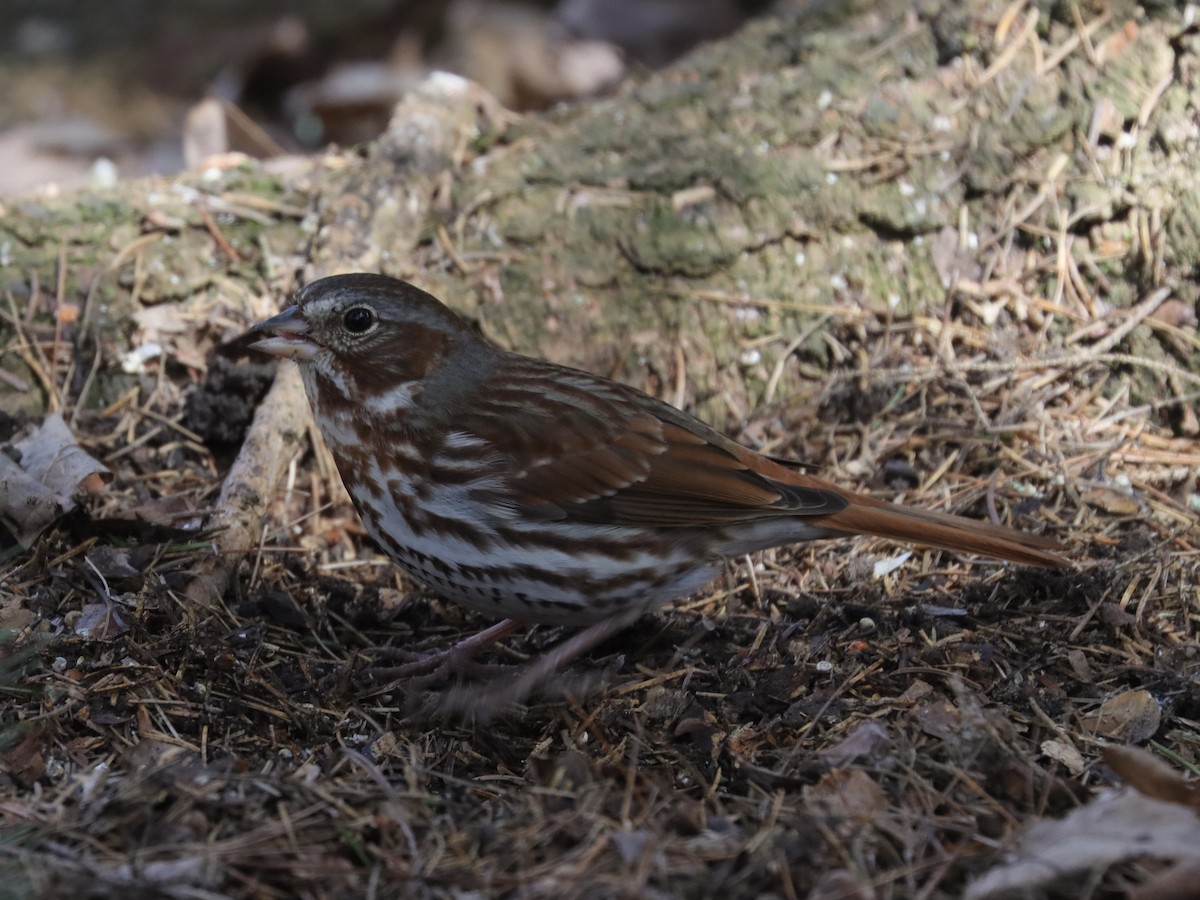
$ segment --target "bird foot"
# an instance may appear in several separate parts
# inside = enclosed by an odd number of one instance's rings
[[[467,682],[451,688],[426,704],[426,711],[436,717],[469,720],[481,725],[538,693],[569,693],[580,696],[595,687],[595,676],[574,677],[566,681],[554,677],[560,669],[634,622],[642,614],[639,609],[595,623],[564,641],[523,667],[475,664],[471,661],[477,653],[520,626],[513,620],[505,620],[443,651],[419,658],[399,666],[374,668],[368,671],[375,679],[390,679],[389,688],[401,679],[413,686],[423,686],[442,681],[449,675],[469,678]]]

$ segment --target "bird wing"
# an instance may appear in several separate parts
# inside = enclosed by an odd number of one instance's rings
[[[636,526],[711,526],[791,515],[825,515],[841,511],[847,502],[834,491],[782,483],[751,469],[754,454],[699,421],[640,391],[569,369],[522,360],[521,377],[508,377],[492,387],[474,413],[457,424],[498,451],[497,470],[509,473],[498,496],[488,497],[520,508],[523,514],[556,520]]]

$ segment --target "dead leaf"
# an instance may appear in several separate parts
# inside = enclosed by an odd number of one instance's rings
[[[1140,506],[1135,498],[1129,494],[1112,488],[1104,487],[1094,487],[1082,493],[1081,498],[1085,503],[1114,515],[1134,515],[1138,513]]]
[[[1189,304],[1177,298],[1172,298],[1167,300],[1153,312],[1150,314],[1150,318],[1179,329],[1194,329],[1197,324],[1197,315],[1195,309]]]
[[[857,725],[850,734],[836,745],[824,749],[817,754],[823,762],[835,768],[844,766],[860,758],[866,758],[874,761],[880,748],[889,746],[891,739],[887,727],[874,720],[865,720]]]
[[[45,738],[44,731],[29,731],[15,747],[0,755],[0,770],[6,773],[15,781],[25,787],[30,787],[44,776],[46,767],[42,746]]]
[[[1044,741],[1041,745],[1042,752],[1048,757],[1062,764],[1071,774],[1078,775],[1086,769],[1086,763],[1082,755],[1074,745],[1066,741],[1056,739]]]
[[[95,572],[107,580],[137,579],[141,574],[138,569],[131,564],[128,551],[122,548],[107,546],[95,546],[87,551],[86,558]]]
[[[0,631],[19,632],[35,623],[38,618],[37,614],[25,606],[23,600],[18,596],[14,596],[0,603]]]
[[[101,476],[105,482],[111,479],[111,472],[79,446],[60,414],[52,413],[26,437],[13,443],[16,459],[0,452],[0,522],[24,548],[29,548],[44,529],[75,507],[74,496],[92,476]]]
[[[129,627],[120,614],[115,604],[107,602],[85,604],[75,625],[75,633],[86,639],[104,641],[111,640],[126,632]]]
[[[888,804],[885,792],[863,769],[834,769],[827,773],[815,784],[805,788],[803,793],[807,803],[820,806],[830,815],[850,819],[862,823],[872,822],[886,809]]]
[[[1147,690],[1134,690],[1123,692],[1104,701],[1099,709],[1083,717],[1094,733],[1100,736],[1126,743],[1137,743],[1147,740],[1156,733],[1161,723],[1161,708],[1158,702]]]
[[[961,711],[947,700],[938,700],[921,706],[914,711],[918,724],[925,733],[943,740],[953,740],[960,735],[963,725],[963,719]]]
[[[1102,603],[1100,609],[1100,617],[1104,623],[1115,628],[1125,628],[1138,622],[1136,616],[1114,603]]]
[[[925,698],[935,691],[933,686],[921,679],[917,679],[911,683],[901,696],[896,701],[898,705],[912,705]]]
[[[1130,788],[1101,797],[1058,820],[1041,820],[1026,831],[1009,859],[969,885],[964,895],[967,900],[984,900],[1030,894],[1055,883],[1063,883],[1084,873],[1099,872],[1123,861],[1143,857],[1171,860],[1194,860],[1200,857],[1200,819],[1187,807],[1150,798]]]
[[[873,900],[876,894],[870,882],[846,869],[838,869],[821,876],[807,896],[807,900]]]
[[[1076,648],[1068,651],[1066,655],[1073,672],[1078,680],[1086,684],[1090,684],[1094,682],[1094,675],[1086,657],[1084,653]]]

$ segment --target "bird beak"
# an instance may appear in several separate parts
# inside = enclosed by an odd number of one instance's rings
[[[247,333],[251,348],[277,357],[290,358],[299,362],[311,361],[320,349],[319,345],[306,336],[311,328],[297,305],[293,305],[277,315],[252,326]]]

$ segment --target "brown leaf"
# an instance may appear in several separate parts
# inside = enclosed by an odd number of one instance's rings
[[[1004,862],[968,886],[963,896],[969,900],[991,900],[997,898],[1041,894],[1040,889],[1056,883],[1066,886],[1066,880],[1083,873],[1100,872],[1119,862],[1149,856],[1164,859],[1195,859],[1200,841],[1200,819],[1188,809],[1176,804],[1164,803],[1131,790],[1105,795],[1058,820],[1041,820],[1027,830]]]
[[[951,740],[958,736],[962,729],[963,718],[960,710],[947,700],[940,700],[920,706],[915,712],[917,720],[922,730],[929,735],[945,740]]]
[[[878,750],[890,746],[891,737],[886,727],[877,721],[868,719],[858,724],[849,735],[836,745],[821,750],[818,755],[822,761],[834,768],[844,766],[859,758],[876,759]]]
[[[0,523],[27,549],[43,530],[75,506],[74,496],[82,487],[94,492],[97,477],[104,483],[111,479],[111,472],[79,446],[59,413],[52,413],[26,437],[13,443],[19,462],[0,452]]]
[[[1100,610],[1100,618],[1107,624],[1115,628],[1123,628],[1135,624],[1137,620],[1135,616],[1119,606],[1113,603],[1102,603]]]
[[[25,787],[29,787],[45,775],[45,760],[42,750],[43,732],[29,732],[15,747],[0,755],[0,768],[19,784]]]
[[[1196,311],[1191,305],[1177,298],[1171,298],[1162,303],[1154,312],[1150,314],[1150,318],[1179,329],[1195,328],[1197,321]]]
[[[115,604],[108,602],[99,602],[85,605],[75,625],[75,633],[83,638],[104,641],[111,640],[126,632],[129,627],[120,614]]]
[[[1084,721],[1088,723],[1095,734],[1114,740],[1135,743],[1147,740],[1157,731],[1161,723],[1161,708],[1158,702],[1147,690],[1133,690],[1124,692],[1106,700],[1099,709],[1085,716]]]
[[[863,769],[834,769],[827,773],[815,784],[805,788],[803,793],[807,803],[821,806],[830,815],[851,819],[861,823],[871,823],[888,807],[886,793]]]
[[[1138,513],[1140,507],[1136,499],[1127,493],[1109,487],[1095,487],[1081,493],[1081,498],[1086,503],[1111,514],[1118,515],[1134,515]]]
[[[1095,678],[1090,665],[1085,654],[1076,648],[1068,651],[1066,655],[1073,672],[1078,680],[1086,684],[1090,684],[1094,682]]]
[[[1085,761],[1077,748],[1067,740],[1045,740],[1041,745],[1040,749],[1046,756],[1060,763],[1073,775],[1078,775],[1086,769]]]

